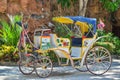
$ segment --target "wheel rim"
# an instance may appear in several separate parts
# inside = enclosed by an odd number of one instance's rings
[[[84,63],[82,67],[81,66],[81,61],[79,60],[75,62],[74,61],[75,69],[77,69],[79,71],[83,72],[87,72],[88,71]]]
[[[90,50],[87,54],[86,58],[85,62],[86,60],[86,66],[91,73],[96,75],[100,75],[103,74],[108,71],[111,65],[111,56],[108,50],[103,47],[94,47],[94,48]]]
[[[34,62],[29,62],[29,63],[25,61],[21,61],[19,65],[19,70],[25,75],[29,75],[33,73],[31,72],[33,72],[35,68],[34,67]]]
[[[46,57],[42,57],[41,60],[40,58],[36,64],[36,74],[40,77],[48,77],[51,73],[53,68],[52,63],[50,59]]]

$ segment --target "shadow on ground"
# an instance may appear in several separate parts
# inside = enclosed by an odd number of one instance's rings
[[[24,75],[21,73],[20,72],[17,66],[12,67],[6,66],[0,66],[0,80],[120,80],[120,60],[116,60],[114,59],[111,67],[109,71],[103,75],[99,76],[92,75],[91,73],[87,72],[80,72],[76,70],[69,66],[63,67],[54,67],[53,73],[47,78],[40,78],[34,73],[30,75]]]

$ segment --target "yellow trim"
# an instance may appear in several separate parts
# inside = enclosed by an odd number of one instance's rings
[[[70,59],[70,54],[64,50],[57,48],[51,48],[48,50],[53,50],[51,51],[57,50],[62,51],[62,53],[66,58]]]
[[[70,48],[70,46],[59,46],[56,48]]]
[[[85,52],[84,48],[88,48],[84,46],[85,47],[82,47],[81,57],[80,55],[81,59],[83,57]]]
[[[42,41],[42,37],[40,35],[40,49],[42,45],[42,43],[41,45]]]
[[[52,20],[60,23],[71,24],[75,23],[74,22],[72,19],[65,17],[53,17]]]
[[[89,40],[96,39],[97,35],[97,33],[96,33],[93,38],[86,38],[82,39],[82,48],[84,46],[84,42],[85,40]]]
[[[72,57],[73,60],[81,60],[82,58],[83,57],[76,58]]]
[[[83,57],[84,53],[85,53],[84,48],[89,48],[86,46],[84,46],[84,42],[85,40],[89,40],[96,39],[97,35],[97,33],[96,33],[93,38],[84,38],[82,41],[82,52],[80,57]],[[93,46],[94,45],[90,46],[93,47]]]
[[[82,33],[83,36],[85,32],[88,32],[89,27],[87,23],[83,22],[77,21],[78,22],[74,23],[80,27],[80,30]]]

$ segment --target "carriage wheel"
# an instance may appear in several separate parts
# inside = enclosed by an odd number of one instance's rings
[[[97,75],[101,75],[108,71],[111,66],[112,61],[110,53],[106,48],[98,46],[94,47],[87,53],[85,60],[86,64],[86,66],[90,73],[91,72],[93,74]]]
[[[36,63],[35,68],[36,74],[40,77],[44,78],[49,76],[52,72],[53,68],[53,65],[51,59],[47,57],[42,57],[39,59],[38,60]]]
[[[79,65],[81,65],[81,61],[79,60],[74,62],[75,68],[77,70],[83,72],[87,72],[88,71],[85,64],[84,63],[82,67]]]
[[[19,65],[19,69],[24,75],[28,75],[33,74],[31,73],[35,70],[33,57],[30,57],[25,60],[20,60]]]

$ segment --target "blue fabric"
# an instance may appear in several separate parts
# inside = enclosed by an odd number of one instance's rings
[[[94,34],[96,31],[96,18],[89,18],[81,16],[65,16],[71,19],[76,22],[76,21],[85,22],[89,24],[92,24],[93,26]]]
[[[72,46],[79,47],[83,46],[82,45],[82,38],[72,38]]]

